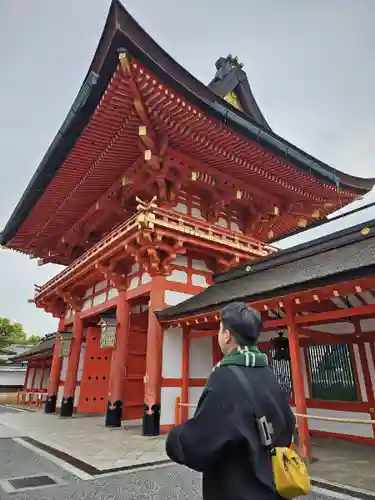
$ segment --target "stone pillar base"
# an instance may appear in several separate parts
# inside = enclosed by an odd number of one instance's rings
[[[123,405],[122,401],[118,400],[113,403],[113,404],[109,401],[107,402],[107,406],[105,422],[105,426],[108,427],[121,427],[122,415],[122,409]]]
[[[156,436],[160,435],[160,412],[161,408],[160,404],[153,404],[150,409],[148,405],[145,405],[144,408],[143,423],[142,432],[143,436]]]
[[[45,403],[45,413],[47,414],[51,414],[56,413],[56,411],[57,395],[55,394],[53,395],[48,395],[48,397]]]
[[[60,413],[60,417],[72,417],[73,415],[74,402],[74,398],[72,396],[66,397],[64,396],[62,399]]]

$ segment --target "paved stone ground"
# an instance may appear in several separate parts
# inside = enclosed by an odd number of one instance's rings
[[[166,459],[164,437],[146,438],[140,436],[139,424],[129,425],[126,429],[110,430],[104,428],[102,417],[62,419],[39,412],[23,412],[0,406],[0,479],[9,474],[16,476],[45,472],[54,475],[68,484],[36,491],[35,496],[18,493],[17,498],[61,499],[66,498],[144,498],[187,499],[192,500],[200,498],[200,479],[198,475],[175,466],[162,467],[157,470],[144,471],[115,475],[110,478],[100,477],[83,482],[40,455],[40,450],[32,451],[11,439],[27,436],[77,458],[101,471],[114,468],[161,462]],[[312,476],[328,479],[336,483],[349,484],[368,490],[375,489],[374,471],[375,467],[375,455],[373,448],[353,447],[344,442],[347,448],[343,454],[340,442],[335,440],[334,444],[315,446],[314,454],[319,456],[319,461],[311,465],[310,472]],[[7,498],[0,490],[0,500]],[[10,455],[9,457],[2,466],[3,457]],[[355,454],[351,455],[353,449]]]
[[[49,474],[63,482],[64,484],[47,488],[30,490],[18,493],[6,493],[0,488],[0,500],[118,500],[122,499],[133,500],[201,500],[201,479],[200,475],[181,467],[175,466],[161,467],[156,469],[139,471],[131,473],[123,473],[87,480],[81,480],[32,451],[8,438],[0,439],[0,480],[28,475]],[[331,497],[316,493],[309,496],[307,500],[330,500]]]
[[[322,438],[313,440],[313,456],[318,458],[318,460],[309,465],[309,470],[311,475],[319,478],[323,478],[332,482],[342,484],[347,484],[357,488],[373,491],[375,492],[375,446],[365,445],[357,443],[353,443],[342,440]]]
[[[20,436],[29,436],[40,442],[70,455],[101,470],[151,463],[162,462],[167,459],[165,452],[165,437],[145,438],[141,435],[141,430],[138,422],[127,424],[123,429],[105,429],[103,417],[81,417],[66,419],[53,415],[46,415],[42,412],[6,411],[4,409],[0,411],[0,423],[13,429]]]

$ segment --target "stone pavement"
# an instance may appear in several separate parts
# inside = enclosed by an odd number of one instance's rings
[[[145,438],[140,435],[140,427],[138,421],[123,428],[111,430],[105,428],[103,417],[90,416],[65,419],[39,412],[14,410],[0,406],[0,457],[4,455],[1,444],[14,437],[19,447],[27,438],[31,444],[31,451],[38,454],[43,454],[38,448],[33,448],[31,438],[37,441],[40,449],[41,444],[48,447],[58,450],[73,458],[70,462],[64,456],[60,456],[65,463],[74,465],[74,458],[93,468],[94,472],[86,469],[87,477],[77,474],[77,470],[85,471],[79,464],[72,468],[64,469],[73,473],[74,479],[69,475],[62,478],[69,483],[78,479],[74,475],[84,479],[90,479],[84,487],[85,492],[91,491],[89,498],[107,498],[94,496],[95,487],[91,488],[90,484],[105,486],[107,481],[101,475],[109,470],[128,467],[137,468],[153,464],[160,465],[167,460],[165,452],[165,440],[163,436],[152,438]],[[344,442],[325,440],[314,440],[314,456],[319,459],[310,465],[310,472],[313,477],[325,479],[335,483],[352,485],[367,490],[375,490],[374,472],[375,468],[375,455],[373,447],[356,447]],[[179,483],[171,490],[175,496],[166,495],[165,498],[182,498],[191,499],[200,498],[194,489],[195,481],[201,482],[193,473],[172,465],[158,469],[161,473],[142,470],[127,472],[127,481],[138,483],[135,478],[144,477],[150,491],[164,491],[163,481],[170,474],[177,474],[178,481],[182,484],[188,480],[192,484],[186,491],[194,496],[186,496]],[[58,495],[71,487],[70,485],[48,488],[47,498],[53,498],[53,490],[58,488]],[[154,477],[158,480],[159,474],[161,483],[156,483],[152,486],[147,478]],[[37,498],[43,498],[44,490],[40,490]],[[109,489],[117,480],[111,478]],[[81,498],[70,494],[65,498]],[[0,459],[0,471],[4,470]],[[138,498],[135,496],[126,496],[126,498]],[[0,490],[0,500],[4,499]],[[44,454],[47,459],[52,456]],[[34,498],[29,495],[24,498]],[[108,498],[118,498],[110,495]],[[60,499],[64,497],[55,496]]]
[[[46,415],[42,412],[16,411],[11,412],[0,412],[0,423],[9,427],[19,436],[27,436],[76,458],[102,471],[121,467],[138,466],[145,464],[162,462],[168,459],[165,453],[165,437],[144,438],[141,434],[140,422],[129,423],[122,428],[114,429],[108,429],[104,427],[104,418],[95,416],[64,419],[54,415]]]
[[[118,474],[86,481],[78,479],[59,468],[7,439],[0,441],[0,478],[6,478],[15,477],[26,474],[47,473],[61,481],[61,485],[15,493],[6,494],[0,488],[0,499],[5,500],[117,500],[123,499],[130,500],[201,500],[201,479],[200,475],[181,467],[172,466],[149,470]],[[320,492],[311,494],[306,500],[334,500]],[[4,467],[5,458],[8,465]]]
[[[314,477],[325,479],[334,483],[351,485],[350,486],[375,492],[375,447],[373,446],[348,442],[344,440],[321,438],[315,438],[313,441],[313,455],[317,460],[312,462],[309,467],[310,474]]]

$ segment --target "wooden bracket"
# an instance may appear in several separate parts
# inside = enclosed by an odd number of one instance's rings
[[[119,291],[123,291],[127,289],[128,280],[127,279],[127,273],[124,271],[120,271],[115,269],[119,260],[119,259],[113,260],[107,265],[101,263],[97,263],[95,267],[102,273],[104,277],[113,283]]]

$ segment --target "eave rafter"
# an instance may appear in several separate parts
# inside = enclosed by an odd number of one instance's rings
[[[209,137],[192,129],[186,120],[183,127],[183,132],[184,136],[189,136],[190,140],[200,146],[206,147],[208,151],[215,153],[216,158],[220,154],[228,163],[232,163],[240,165],[245,169],[256,172],[260,176],[279,185],[296,194],[304,199],[311,200],[318,203],[324,203],[330,200],[319,196],[315,195],[310,192],[292,184],[288,181],[260,167],[256,167],[250,162],[238,154],[233,153],[230,149],[218,142],[218,138],[207,138]],[[181,126],[180,122],[172,117],[168,116],[169,110],[167,106],[165,109],[158,110],[158,117],[167,124],[173,135],[180,131],[181,133]],[[266,154],[271,158],[268,153],[258,148],[260,155]],[[156,119],[156,111],[152,111],[151,116]],[[220,132],[226,135],[222,126]],[[226,137],[227,140],[223,142],[228,142],[228,137]],[[199,111],[194,110],[196,114]],[[232,135],[232,132],[226,132]]]
[[[372,276],[344,282],[333,285],[329,285],[304,291],[297,292],[282,296],[250,302],[251,306],[258,310],[262,314],[263,331],[286,329],[286,321],[285,306],[289,305],[296,315],[296,323],[299,329],[307,329],[311,325],[352,322],[353,324],[361,319],[373,318],[375,313],[375,303],[367,303],[363,305],[340,308],[331,300],[335,297],[346,297],[355,293],[364,293],[374,296],[373,291],[375,284],[375,277]],[[179,318],[159,318],[163,324],[180,327],[185,325],[205,328],[207,324],[217,324],[220,317],[219,311],[223,305],[218,304],[215,309],[205,312],[187,314]],[[269,316],[270,311],[276,312],[276,319]],[[310,329],[308,331],[314,334],[316,330]]]

